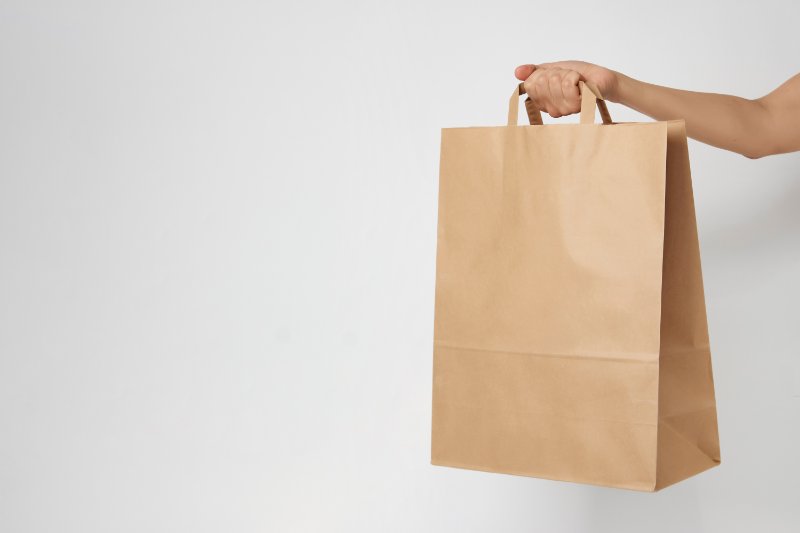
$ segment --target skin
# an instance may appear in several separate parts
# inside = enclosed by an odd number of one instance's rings
[[[549,63],[518,66],[514,75],[524,83],[525,90],[538,108],[555,118],[580,112],[579,79],[594,83],[605,100],[622,104],[657,120],[685,119],[688,136],[706,144],[735,152],[752,159],[800,150],[800,73],[794,76],[768,94],[756,99],[748,99],[730,95],[679,90],[647,83],[595,64],[579,61],[560,61]]]

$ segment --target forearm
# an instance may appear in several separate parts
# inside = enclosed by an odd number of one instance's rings
[[[687,135],[699,141],[721,148],[733,151],[751,158],[760,157],[774,152],[770,136],[765,134],[769,129],[769,120],[767,111],[761,102],[730,95],[689,91],[670,88],[643,82],[618,73],[619,78],[616,90],[609,99],[636,110],[657,120],[685,119]]]

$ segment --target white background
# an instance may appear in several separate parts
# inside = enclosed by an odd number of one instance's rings
[[[517,63],[584,58],[652,83],[758,98],[797,72],[797,2],[455,2],[2,1],[0,8],[0,530],[6,532],[408,532],[798,532],[800,483],[800,153],[752,160],[690,141],[724,459],[722,466],[655,495],[439,467],[429,465],[432,337],[439,131],[443,126],[502,125]],[[615,104],[609,105],[615,121],[651,120]]]

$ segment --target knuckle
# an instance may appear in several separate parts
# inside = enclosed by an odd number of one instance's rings
[[[534,87],[534,83],[532,79],[530,78],[529,78],[523,82],[523,88],[527,93],[531,93]]]

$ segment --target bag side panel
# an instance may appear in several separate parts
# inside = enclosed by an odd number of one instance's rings
[[[668,121],[667,177],[665,207],[664,264],[662,283],[662,296],[659,392],[658,479],[657,490],[720,464],[720,457],[715,396],[710,352],[705,301],[685,124],[683,120]]]

